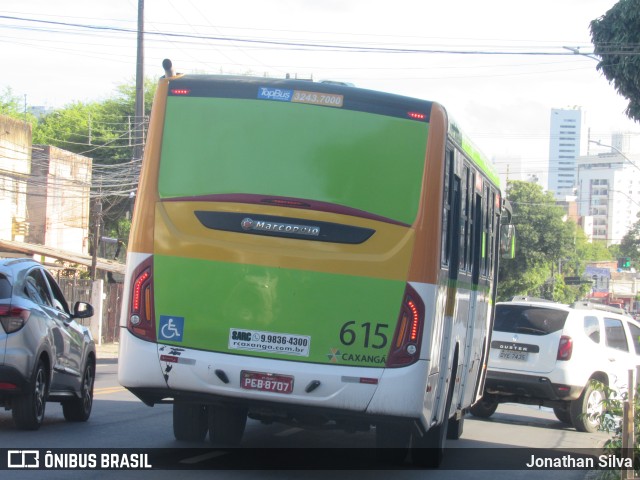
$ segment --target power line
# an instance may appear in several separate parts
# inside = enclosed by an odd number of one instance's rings
[[[333,52],[376,53],[433,54],[474,55],[491,55],[500,56],[505,55],[574,57],[576,53],[564,51],[547,51],[523,50],[519,47],[508,47],[514,50],[447,49],[441,48],[409,48],[340,44],[284,41],[225,36],[151,31],[147,31],[145,35],[167,38],[187,39],[239,43],[244,45],[283,48],[297,50],[317,50]],[[0,15],[0,18],[16,21],[56,26],[76,28],[93,31],[132,34],[137,33],[137,29],[100,25],[94,25],[38,19],[4,15]],[[605,53],[609,55],[640,56],[640,45],[630,44],[632,45],[612,45],[611,50]],[[563,49],[562,45],[554,48]]]

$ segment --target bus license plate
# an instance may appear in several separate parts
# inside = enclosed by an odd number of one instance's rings
[[[277,393],[290,394],[293,390],[294,377],[285,375],[247,371],[241,371],[241,386],[243,389],[264,391]]]
[[[499,354],[499,358],[509,360],[526,361],[528,358],[528,352],[515,352],[507,350],[501,350]]]

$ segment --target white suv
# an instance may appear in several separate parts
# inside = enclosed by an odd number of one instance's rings
[[[511,301],[497,304],[484,394],[482,400],[471,408],[471,414],[481,417],[491,417],[500,402],[509,402],[552,407],[559,421],[573,425],[578,431],[595,432],[598,425],[592,415],[601,411],[603,394],[590,385],[591,380],[597,380],[615,389],[622,390],[626,388],[629,370],[640,364],[640,325],[620,309],[586,302],[577,302],[571,306],[525,297],[516,297]]]

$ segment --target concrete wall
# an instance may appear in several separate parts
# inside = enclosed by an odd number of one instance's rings
[[[32,132],[31,125],[4,115],[0,115],[0,239],[24,241],[26,229],[27,204],[26,200],[27,180],[31,170],[31,154]]]

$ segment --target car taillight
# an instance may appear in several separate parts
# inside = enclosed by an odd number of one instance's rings
[[[387,367],[402,367],[412,364],[418,360],[420,352],[420,346],[424,322],[424,305],[421,299],[415,290],[409,285],[407,285],[399,316],[397,325],[393,340],[386,364]]]
[[[566,361],[571,359],[573,346],[573,341],[571,337],[564,335],[560,338],[557,355],[557,360],[561,360]]]
[[[153,307],[153,267],[152,256],[141,264],[134,272],[131,284],[129,315],[127,326],[128,330],[133,334],[143,339],[150,341],[156,341],[156,328]]]
[[[0,323],[7,334],[15,332],[21,329],[25,325],[29,318],[30,314],[29,310],[18,307],[12,307],[9,305],[0,305]]]

